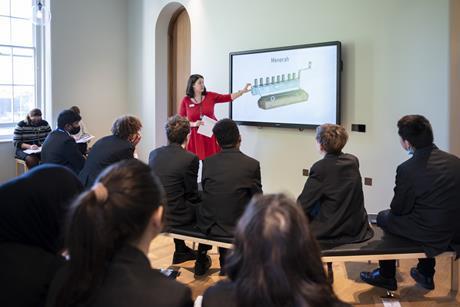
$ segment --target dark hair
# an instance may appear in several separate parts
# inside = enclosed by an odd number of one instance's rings
[[[307,219],[299,206],[294,201],[282,194],[274,194],[262,196],[255,196],[252,200],[238,223],[235,234],[234,249],[228,256],[226,269],[229,277],[235,285],[238,306],[330,306],[337,300],[324,272],[317,243],[310,230]]]
[[[406,115],[399,120],[397,124],[398,128],[398,133],[400,137],[404,140],[406,140],[416,149],[422,148],[433,144],[433,133],[431,125],[429,121],[424,116],[420,115]]]
[[[147,164],[135,159],[120,161],[106,169],[98,178],[95,184],[102,184],[106,190],[106,197],[101,199],[94,188],[82,194],[72,205],[67,225],[66,242],[70,258],[69,265],[69,274],[57,298],[56,306],[69,306],[88,301],[102,284],[106,273],[106,269],[116,251],[126,244],[139,239],[143,234],[153,213],[158,209],[164,199],[164,192],[158,180]]]
[[[166,133],[168,141],[171,143],[179,144],[183,144],[186,140],[187,136],[190,132],[190,124],[187,118],[183,117],[179,115],[174,115],[168,119],[168,121],[165,126]]]
[[[78,106],[73,106],[69,108],[69,109],[73,111],[79,115],[80,115],[80,110]]]
[[[40,109],[36,108],[35,108],[31,110],[30,110],[27,115],[26,118],[27,123],[30,124],[31,122],[31,117],[38,116],[42,116],[42,113]]]
[[[196,82],[199,79],[203,79],[205,78],[201,75],[197,74],[194,74],[190,76],[187,83],[186,91],[186,95],[191,98],[194,98],[195,94],[193,87],[193,86]],[[204,89],[202,93],[202,95],[206,95],[207,94],[206,87],[204,87]]]
[[[142,127],[142,125],[140,121],[137,117],[126,115],[116,119],[112,126],[111,130],[112,134],[117,136],[122,139],[127,140],[130,136],[135,134],[139,132],[139,131]]]
[[[316,127],[316,139],[319,144],[321,144],[325,152],[330,153],[337,154],[341,152],[346,143],[348,139],[348,134],[345,129],[345,128],[339,125],[331,124],[324,124]]]
[[[68,124],[73,124],[74,122],[78,122],[81,120],[81,116],[69,109],[61,112],[58,116],[57,122],[59,130],[60,129],[64,129],[65,125]]]
[[[240,135],[238,127],[233,120],[227,118],[221,120],[216,123],[213,129],[213,133],[216,137],[217,141],[222,148],[231,148],[235,147],[240,140]]]

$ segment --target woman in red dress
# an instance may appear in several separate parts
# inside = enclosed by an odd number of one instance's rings
[[[204,80],[203,76],[196,74],[189,76],[187,85],[186,94],[182,101],[180,106],[179,115],[187,117],[190,122],[191,128],[191,136],[187,146],[187,150],[196,154],[201,161],[221,150],[217,143],[214,134],[211,138],[198,133],[197,134],[198,126],[203,125],[202,116],[207,116],[215,120],[217,120],[214,113],[214,105],[217,103],[230,102],[246,93],[250,90],[251,85],[247,84],[243,89],[235,93],[227,94],[223,95],[212,92],[207,92],[204,84]]]

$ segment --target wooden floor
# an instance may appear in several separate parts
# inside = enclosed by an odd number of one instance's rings
[[[386,306],[418,306],[422,307],[435,306],[460,306],[460,294],[456,293],[450,293],[450,261],[446,258],[437,259],[435,282],[436,289],[432,291],[427,291],[417,286],[410,276],[409,271],[412,266],[416,265],[417,260],[407,260],[401,261],[397,276],[399,289],[396,293],[395,300],[390,300]],[[346,263],[334,263],[334,289],[339,298],[356,306],[384,306],[382,296],[386,295],[385,291],[360,282],[359,275],[360,271],[369,271],[376,267],[376,264],[348,262]],[[150,245],[149,258],[153,267],[158,268],[170,268],[179,269],[180,275],[177,280],[189,286],[195,298],[203,293],[205,289],[223,278],[218,275],[219,269],[218,252],[214,249],[209,253],[213,262],[209,274],[201,278],[195,279],[193,272],[194,261],[184,262],[179,266],[172,266],[172,255],[174,250],[173,239],[159,236]]]

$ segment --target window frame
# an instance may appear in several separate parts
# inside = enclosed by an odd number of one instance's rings
[[[34,107],[42,109],[43,118],[48,118],[47,114],[47,110],[50,105],[46,104],[45,101],[47,86],[47,74],[46,48],[48,47],[49,43],[46,38],[49,37],[49,29],[50,25],[43,26],[33,25],[31,19],[21,17],[11,16],[11,2],[15,0],[10,0],[10,15],[0,15],[0,17],[5,17],[13,19],[26,20],[30,22],[33,29],[32,36],[32,47],[12,44],[0,44],[0,48],[2,47],[14,49],[15,48],[32,50],[34,55],[34,98],[35,102]],[[7,123],[0,123],[0,128],[10,128],[12,133],[4,134],[0,133],[0,142],[13,141],[14,129],[21,119],[16,119],[13,114],[13,122]],[[0,85],[11,86],[13,92],[11,98],[12,108],[12,112],[14,112],[14,87],[22,84],[15,84],[13,78],[11,84],[0,84]],[[10,33],[11,43],[13,42],[12,35],[12,27],[10,27]],[[49,1],[41,1],[45,4],[49,7]],[[12,68],[12,78],[14,75],[14,65]],[[11,57],[13,61],[14,53]],[[31,3],[31,7],[34,0],[33,0]]]

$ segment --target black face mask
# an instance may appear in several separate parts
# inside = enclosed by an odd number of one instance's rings
[[[76,127],[72,127],[72,129],[68,131],[71,135],[74,135],[79,133],[81,128],[80,127],[80,126]]]

